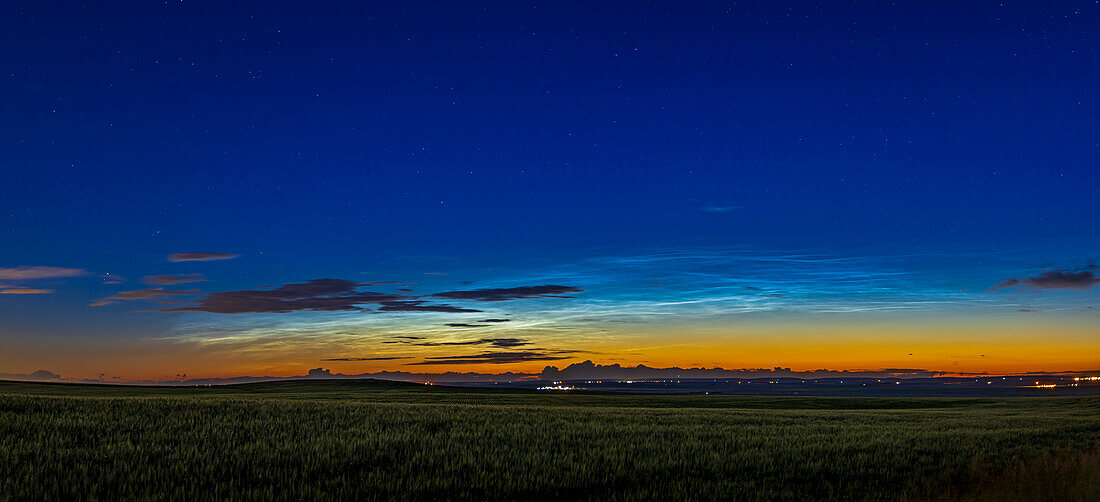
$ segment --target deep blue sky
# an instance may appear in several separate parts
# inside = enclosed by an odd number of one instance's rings
[[[13,341],[64,333],[174,332],[179,314],[127,315],[86,308],[90,300],[137,288],[135,281],[146,274],[204,273],[203,292],[258,288],[319,278],[437,282],[442,289],[500,281],[520,287],[523,274],[612,257],[736,249],[762,254],[892,259],[894,269],[917,275],[915,290],[952,284],[975,290],[1044,270],[1085,271],[1098,255],[1100,202],[1100,9],[1095,2],[975,2],[893,5],[884,2],[616,3],[537,2],[447,3],[124,2],[50,3],[7,2],[0,13],[0,187],[0,267],[55,266],[87,270],[86,277],[50,284],[56,296],[0,298],[0,321]],[[210,251],[240,254],[238,259],[192,266],[165,263],[168,253]],[[590,292],[617,272],[607,265],[574,285]],[[98,277],[106,272],[128,278],[128,284],[106,289]],[[1095,301],[1095,288],[1064,300],[1075,308]],[[608,286],[607,300],[631,294],[632,281]],[[689,285],[659,293],[674,300],[699,289]],[[694,278],[695,262],[671,268]],[[897,260],[908,253],[931,253],[920,260]]]

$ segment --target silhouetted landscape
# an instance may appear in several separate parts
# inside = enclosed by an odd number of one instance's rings
[[[1091,449],[1100,426],[1100,398],[967,399],[705,396],[462,388],[371,380],[299,380],[223,386],[158,387],[0,382],[0,452],[0,492],[11,498],[189,499],[254,498],[440,499],[655,499],[913,500],[936,499],[1091,500],[1100,494],[1100,457]]]

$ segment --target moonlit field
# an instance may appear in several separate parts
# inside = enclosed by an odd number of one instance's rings
[[[1100,6],[1094,2],[933,4],[868,2],[222,2],[218,1],[0,4],[0,385],[0,500],[658,500],[1100,501],[1100,145]]]

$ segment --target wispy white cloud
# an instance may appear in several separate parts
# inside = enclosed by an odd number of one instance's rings
[[[356,346],[376,345],[396,335],[427,337],[437,341],[460,341],[472,335],[500,337],[535,337],[541,343],[571,343],[622,335],[626,323],[637,326],[650,323],[687,324],[754,315],[845,315],[938,312],[948,310],[1015,306],[953,286],[924,268],[910,266],[915,260],[938,259],[935,255],[849,256],[808,253],[767,253],[744,248],[707,248],[703,249],[668,249],[641,254],[607,255],[539,269],[505,271],[491,278],[456,269],[454,277],[477,279],[478,291],[493,291],[521,284],[569,284],[585,291],[568,298],[533,298],[518,302],[477,302],[478,313],[449,312],[423,313],[415,316],[400,312],[306,312],[292,317],[252,314],[233,319],[185,318],[172,337],[219,343],[257,343],[261,340],[311,340],[315,343],[335,343],[337,339]],[[511,322],[473,326],[484,318],[509,318]]]
[[[987,277],[1002,274],[1005,265],[996,255],[921,252],[887,255],[857,256],[817,253],[773,253],[742,248],[668,249],[636,254],[609,254],[548,267],[506,270],[487,278],[481,270],[454,268],[455,282],[442,281],[432,287],[436,292],[459,287],[468,279],[476,280],[477,290],[505,289],[520,284],[570,284],[584,291],[569,298],[531,298],[513,302],[479,302],[457,299],[459,305],[471,304],[483,312],[301,312],[294,315],[252,314],[228,317],[203,314],[184,315],[168,338],[221,350],[228,348],[247,352],[316,350],[329,356],[369,354],[373,357],[426,357],[437,346],[461,346],[473,339],[524,339],[545,350],[571,350],[627,343],[649,352],[677,342],[686,330],[757,325],[762,320],[823,319],[841,317],[884,320],[940,319],[994,313],[1021,315],[1017,301],[987,291]],[[433,342],[431,347],[394,342],[402,336]],[[1032,299],[1036,308],[1058,308]],[[479,321],[496,318],[511,321],[493,324]],[[611,360],[626,353],[602,354]]]

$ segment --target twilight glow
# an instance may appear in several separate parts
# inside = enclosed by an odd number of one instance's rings
[[[221,4],[168,3],[65,10],[27,2],[0,15],[8,70],[0,81],[0,323],[0,378],[130,381],[301,375],[319,366],[335,373],[534,373],[583,361],[627,366],[816,369],[944,374],[1089,371],[1100,369],[1100,120],[1099,6],[963,4],[943,5],[569,5],[511,2],[480,11],[444,3],[411,16],[401,5],[284,6],[262,13]]]

